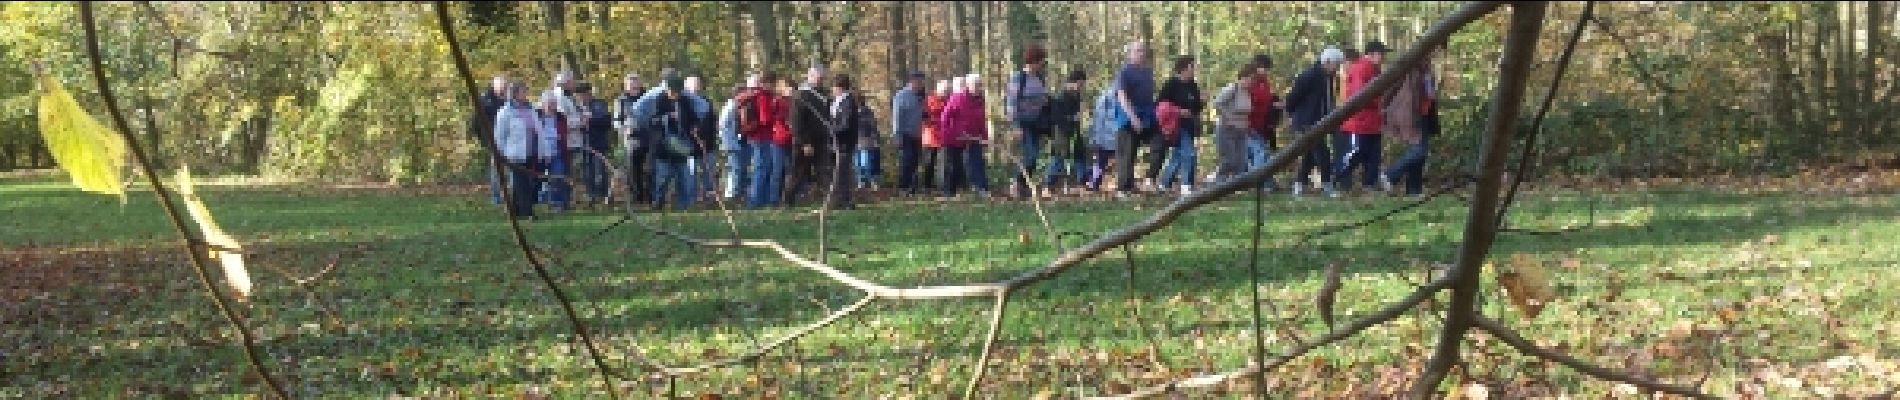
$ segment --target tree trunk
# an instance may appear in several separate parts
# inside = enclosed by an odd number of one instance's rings
[[[551,38],[560,44],[562,63],[561,69],[572,72],[578,77],[583,73],[571,43],[568,39],[564,27],[566,9],[563,1],[541,1],[544,8],[544,24]]]
[[[903,39],[907,30],[904,24],[902,16],[907,2],[894,2],[886,5],[886,38],[889,70],[894,82],[899,82],[905,79],[905,61],[909,50],[904,47],[909,43]]]
[[[728,28],[733,42],[732,67],[731,75],[736,82],[743,82],[748,64],[747,62],[745,33],[741,4],[737,2],[726,2],[725,7],[730,25]],[[752,66],[756,69],[756,63]]]
[[[965,9],[972,3],[964,2],[952,2],[952,19],[957,23],[953,26],[952,33],[958,70],[952,76],[973,70],[973,61],[970,46],[973,38],[968,18],[969,12]]]
[[[779,40],[780,30],[780,21],[777,17],[777,2],[748,1],[743,3],[751,17],[757,67],[763,70],[777,70],[783,61]]]

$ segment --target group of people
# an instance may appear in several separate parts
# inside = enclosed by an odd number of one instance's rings
[[[1276,146],[1275,128],[1286,122],[1294,134],[1303,134],[1378,76],[1388,47],[1374,40],[1362,52],[1326,47],[1283,95],[1272,85],[1272,57],[1258,54],[1210,99],[1203,98],[1194,56],[1175,56],[1166,79],[1157,84],[1146,45],[1137,41],[1125,47],[1126,62],[1090,102],[1086,100],[1087,74],[1071,70],[1059,83],[1049,80],[1046,50],[1033,45],[1023,51],[1021,68],[1006,76],[1001,107],[1016,149],[1005,171],[1012,176],[1009,192],[991,192],[986,149],[991,140],[981,74],[955,76],[928,86],[923,72],[911,72],[888,102],[888,118],[878,119],[875,105],[847,74],[832,75],[824,66],[811,66],[797,85],[771,72],[752,73],[718,108],[703,93],[699,79],[668,69],[661,72],[658,87],[647,88],[638,74],[625,75],[622,90],[609,101],[594,95],[592,86],[563,71],[531,102],[525,84],[498,73],[471,124],[471,132],[489,133],[506,164],[490,177],[491,197],[499,205],[507,189],[514,214],[530,219],[538,203],[560,212],[579,204],[614,204],[611,180],[617,166],[629,204],[684,209],[716,197],[749,208],[794,206],[817,190],[832,208],[853,209],[854,192],[882,186],[881,154],[888,144],[897,152],[896,190],[901,194],[954,196],[966,189],[981,196],[1024,198],[1064,192],[1101,192],[1112,169],[1116,195],[1194,190],[1204,117],[1211,117],[1217,163],[1208,180],[1219,182],[1265,165]],[[1318,191],[1335,197],[1351,186],[1350,174],[1357,168],[1365,190],[1389,192],[1398,181],[1408,195],[1420,194],[1429,139],[1437,133],[1436,84],[1429,61],[1405,74],[1377,103],[1349,115],[1331,144],[1311,147],[1293,176],[1292,191],[1296,196]],[[1383,135],[1396,135],[1409,146],[1397,164],[1382,170]],[[1145,148],[1145,170],[1136,184],[1136,154]],[[585,201],[574,200],[575,185],[586,191]],[[1264,188],[1278,188],[1270,178]]]

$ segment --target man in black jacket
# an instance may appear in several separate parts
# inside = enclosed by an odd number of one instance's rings
[[[494,125],[496,117],[500,108],[507,100],[505,91],[510,81],[505,73],[497,72],[492,78],[490,91],[484,92],[479,99],[479,108],[469,120],[468,132],[471,140],[480,145],[484,136],[492,136],[494,132]],[[489,165],[488,171],[489,185],[492,204],[501,205],[500,178],[492,167],[493,159],[489,159],[482,165]],[[488,153],[485,149],[483,154]]]
[[[661,75],[665,94],[654,103],[651,119],[646,124],[653,140],[650,151],[654,171],[653,192],[656,210],[665,208],[667,192],[673,193],[674,208],[683,210],[690,207],[694,199],[695,185],[688,163],[696,147],[692,136],[700,119],[696,117],[690,99],[685,96],[683,79],[670,70]]]
[[[791,168],[787,171],[792,180],[785,198],[787,204],[796,204],[798,198],[806,192],[808,185],[815,181],[819,171],[826,166],[830,150],[830,134],[827,111],[831,100],[823,92],[823,79],[827,71],[823,65],[816,65],[808,69],[806,80],[792,100],[789,128],[792,132],[792,157]]]

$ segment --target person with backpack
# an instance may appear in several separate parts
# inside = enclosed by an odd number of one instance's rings
[[[1006,86],[1004,107],[1006,119],[1014,123],[1018,136],[1019,164],[1013,181],[1013,197],[1026,198],[1031,195],[1028,183],[1030,178],[1036,175],[1042,148],[1052,126],[1048,113],[1048,108],[1052,91],[1044,76],[1046,52],[1039,47],[1033,46],[1024,51],[1022,69],[1011,76]]]
[[[1196,61],[1193,56],[1177,56],[1173,64],[1173,76],[1164,82],[1159,93],[1159,101],[1179,109],[1178,124],[1163,131],[1164,138],[1172,140],[1171,146],[1167,146],[1172,152],[1160,175],[1158,183],[1160,190],[1166,190],[1179,181],[1181,195],[1185,196],[1193,191],[1198,153],[1196,143],[1201,131],[1201,118],[1206,105],[1196,78]],[[1155,151],[1161,151],[1162,146],[1156,146]],[[1171,136],[1166,132],[1174,132]]]
[[[493,127],[493,133],[496,150],[507,164],[501,168],[506,176],[509,201],[508,207],[517,219],[534,219],[533,207],[538,186],[536,177],[538,170],[536,152],[542,124],[539,114],[529,102],[526,85],[520,82],[509,82],[506,89],[507,99],[497,110]]]
[[[613,122],[624,144],[622,153],[624,157],[622,167],[630,211],[633,204],[651,202],[651,194],[648,167],[650,149],[648,144],[652,142],[644,119],[637,115],[639,100],[648,91],[638,74],[628,73],[623,80],[623,92],[617,95],[613,102]]]
[[[1060,93],[1053,97],[1048,108],[1052,125],[1049,147],[1049,167],[1044,175],[1042,184],[1045,189],[1045,195],[1052,195],[1058,191],[1056,184],[1079,187],[1086,181],[1088,142],[1085,138],[1081,116],[1084,105],[1081,91],[1086,81],[1086,73],[1078,69],[1069,73]],[[1065,182],[1059,182],[1057,177],[1066,177]]]
[[[1213,105],[1218,114],[1214,131],[1217,161],[1215,173],[1215,181],[1223,181],[1248,171],[1248,142],[1253,103],[1251,93],[1247,88],[1256,72],[1253,68],[1243,68],[1238,71],[1235,81],[1221,88],[1215,97]]]
[[[1320,54],[1318,60],[1297,76],[1285,99],[1286,109],[1289,114],[1290,128],[1295,136],[1305,135],[1323,118],[1336,108],[1335,86],[1338,81],[1334,75],[1344,61],[1344,53],[1337,48],[1327,47]],[[1319,183],[1316,187],[1322,190],[1330,196],[1337,197],[1337,193],[1332,184],[1331,157],[1326,140],[1320,140],[1313,145],[1303,157],[1300,165],[1293,177],[1293,196],[1303,196],[1313,176],[1317,174]]]
[[[828,178],[824,179],[826,202],[833,209],[853,209],[852,196],[856,182],[856,168],[842,166],[844,160],[856,154],[860,143],[859,130],[861,106],[858,94],[854,93],[852,78],[846,74],[839,74],[834,79],[831,89],[832,93],[829,106],[830,131],[831,135],[828,139],[832,146],[830,153],[834,158],[819,168],[828,172]]]
[[[780,200],[789,146],[789,134],[780,135],[787,132],[784,99],[773,84],[778,83],[778,75],[768,71],[756,76],[755,80],[747,81],[750,87],[747,108],[740,112],[751,117],[740,119],[741,129],[749,142],[753,164],[747,203],[750,208],[759,208],[777,205]]]
[[[683,79],[670,70],[662,74],[663,94],[657,101],[653,102],[648,127],[654,134],[652,156],[654,163],[654,201],[657,209],[664,209],[668,193],[672,194],[674,207],[683,211],[692,205],[695,182],[690,173],[688,162],[694,149],[692,134],[700,120],[694,117],[691,101],[685,96]]]
[[[924,74],[920,71],[910,73],[904,87],[893,95],[891,103],[891,133],[897,144],[899,161],[898,166],[897,188],[905,195],[915,195],[920,188],[918,176],[920,161],[929,156],[921,154],[925,150],[924,141],[935,141],[927,136],[926,111],[927,100],[924,85]],[[924,182],[928,182],[931,167],[924,166]]]

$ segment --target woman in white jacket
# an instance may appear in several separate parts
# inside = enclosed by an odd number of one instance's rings
[[[536,192],[539,185],[536,178],[536,155],[542,122],[528,101],[524,84],[514,82],[507,87],[508,100],[497,111],[494,136],[497,149],[507,163],[504,173],[507,177],[509,196],[509,206],[516,218],[532,218]]]

